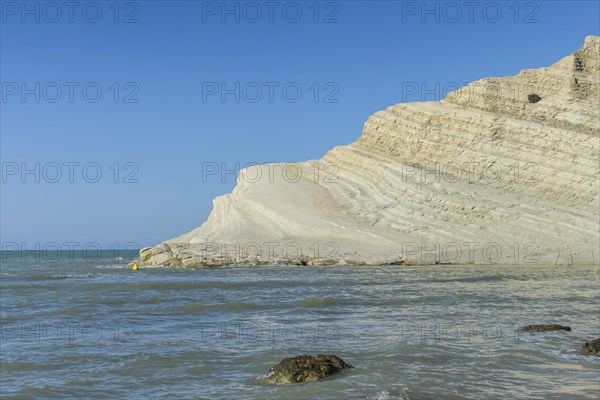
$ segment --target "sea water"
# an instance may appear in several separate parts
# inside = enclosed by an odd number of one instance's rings
[[[598,265],[564,266],[507,265],[337,267],[285,266],[236,267],[201,269],[143,267],[137,272],[126,266],[131,254],[120,255],[106,252],[100,257],[35,257],[14,252],[2,255],[0,305],[1,399],[77,398],[82,399],[339,399],[598,399],[600,395],[600,357],[580,355],[581,344],[600,336],[600,271]],[[263,380],[269,369],[287,356],[318,353],[335,354],[356,367],[315,383],[290,385],[272,385]],[[536,323],[554,323],[572,326],[572,332],[519,333],[519,326]]]

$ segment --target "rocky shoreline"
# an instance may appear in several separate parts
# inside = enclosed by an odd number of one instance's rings
[[[338,254],[332,253],[326,256],[316,256],[312,254],[304,254],[295,252],[291,254],[269,253],[267,246],[264,253],[248,253],[222,250],[231,244],[212,242],[208,243],[163,243],[154,247],[141,248],[139,258],[132,261],[127,265],[203,268],[230,266],[389,266],[397,265],[412,266],[449,265],[512,265],[516,264],[548,266],[596,265],[597,260],[578,257],[568,253],[552,252],[544,254],[536,254],[536,258],[524,262],[513,258],[510,246],[502,247],[498,245],[493,249],[500,254],[507,253],[509,257],[486,257],[484,253],[478,254],[474,253],[461,257],[452,252],[452,256],[445,252],[444,257],[437,257],[426,250],[425,246],[414,251],[410,254],[384,255],[370,254],[362,257],[350,251]],[[254,249],[259,247],[252,244]]]

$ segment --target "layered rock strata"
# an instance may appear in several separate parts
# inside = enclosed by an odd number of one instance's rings
[[[231,264],[450,264],[481,263],[524,264],[599,264],[600,94],[600,37],[590,35],[581,49],[546,68],[522,70],[517,76],[481,79],[453,92],[440,101],[397,104],[370,116],[361,137],[354,143],[332,149],[321,159],[300,163],[253,166],[241,171],[234,192],[217,198],[209,218],[199,228],[140,253],[140,265],[191,266],[213,266]]]

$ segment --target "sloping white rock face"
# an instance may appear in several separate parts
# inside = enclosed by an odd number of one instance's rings
[[[233,193],[215,199],[212,213],[201,227],[153,248],[142,249],[139,260],[142,265],[207,266],[230,264],[275,264],[498,263],[532,263],[561,264],[598,263],[600,242],[600,37],[589,36],[580,50],[547,68],[525,70],[512,77],[483,79],[449,94],[443,101],[399,104],[372,115],[366,122],[362,136],[352,145],[336,147],[318,161],[253,167],[241,172]]]

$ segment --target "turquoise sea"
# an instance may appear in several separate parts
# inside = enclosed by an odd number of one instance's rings
[[[598,399],[600,395],[600,357],[580,355],[582,343],[600,337],[600,266],[569,266],[505,265],[346,267],[273,266],[202,269],[144,268],[134,271],[126,265],[133,253],[107,251],[92,259],[77,254],[59,258],[30,253],[2,253],[0,312],[1,399],[424,399],[436,400],[455,399]],[[356,368],[316,383],[292,385],[270,385],[262,379],[283,357],[316,353],[336,354]],[[555,323],[572,326],[572,332],[518,333],[518,327],[532,323]]]

